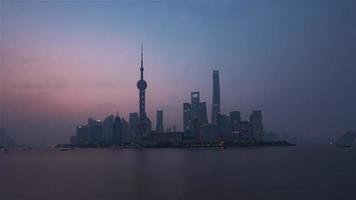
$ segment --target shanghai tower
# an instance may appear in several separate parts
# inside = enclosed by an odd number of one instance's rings
[[[213,88],[212,105],[211,122],[211,123],[215,124],[216,122],[217,116],[220,112],[220,89],[219,76],[219,72],[218,70],[214,70],[213,73]]]

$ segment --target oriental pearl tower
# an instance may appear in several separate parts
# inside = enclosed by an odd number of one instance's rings
[[[138,134],[137,135],[139,140],[147,133],[149,132],[151,127],[151,123],[146,114],[145,107],[145,90],[147,87],[147,82],[144,80],[143,75],[144,70],[143,63],[143,46],[141,43],[141,58],[140,75],[140,79],[137,83],[137,87],[139,91],[139,120],[137,125],[138,130]]]

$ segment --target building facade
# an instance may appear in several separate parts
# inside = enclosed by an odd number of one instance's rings
[[[108,142],[112,141],[113,137],[113,131],[114,117],[115,116],[111,115],[107,117],[103,120],[103,141]]]
[[[122,121],[121,119],[117,114],[114,120],[113,127],[113,140],[112,138],[113,144],[120,145],[123,143],[124,127],[122,123]]]
[[[262,112],[259,110],[254,110],[250,116],[250,119],[252,135],[253,139],[258,142],[262,142],[263,140],[263,129],[262,116]]]
[[[219,75],[219,71],[214,69],[212,77],[213,81],[212,101],[212,106],[211,119],[211,123],[214,124],[216,123],[217,117],[219,113],[220,115],[220,86]]]
[[[159,132],[164,132],[163,119],[163,112],[162,110],[158,110],[156,113],[156,131]]]
[[[191,124],[191,104],[189,103],[183,103],[183,131],[188,131],[192,128],[190,126]]]
[[[88,139],[90,144],[98,144],[102,142],[103,140],[103,136],[102,121],[100,120],[96,120],[92,118],[89,118],[88,121]]]

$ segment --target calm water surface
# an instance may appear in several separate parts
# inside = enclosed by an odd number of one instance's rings
[[[153,199],[157,200],[184,199],[275,199],[338,199],[356,200],[356,149],[340,149],[328,146],[322,147],[298,147],[241,148],[220,150],[216,149],[195,150],[189,149],[126,149],[122,150],[100,149],[80,149],[72,151],[44,150],[20,151],[12,151],[7,154],[0,152],[0,200],[110,200],[127,199]]]

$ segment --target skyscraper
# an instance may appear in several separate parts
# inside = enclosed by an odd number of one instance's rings
[[[208,123],[207,116],[206,102],[200,102],[200,92],[191,92],[191,120],[196,119],[198,119],[200,124],[206,124]]]
[[[113,142],[114,144],[118,144],[118,145],[122,144],[123,140],[123,128],[124,128],[120,117],[117,115],[119,114],[117,114],[114,120],[113,127]]]
[[[213,88],[212,105],[211,122],[211,123],[215,124],[216,122],[217,116],[220,112],[220,89],[219,76],[219,72],[218,70],[214,70],[213,73]]]
[[[230,121],[236,123],[240,122],[241,118],[241,116],[240,111],[234,111],[230,112]]]
[[[78,141],[76,141],[79,146],[84,146],[88,145],[89,141],[89,127],[88,125],[85,125],[81,126],[77,126],[76,131],[76,140]]]
[[[187,131],[190,130],[191,116],[191,104],[189,103],[183,103],[183,131]]]
[[[113,115],[111,115],[107,117],[103,120],[103,140],[107,142],[112,141],[113,137],[113,129],[114,119],[115,119]]]
[[[158,110],[157,113],[156,130],[158,132],[162,132],[164,131],[163,124],[163,112],[162,110]]]
[[[121,121],[121,123],[123,127],[123,137],[122,142],[125,143],[129,143],[130,141],[129,132],[128,134],[129,128],[129,124],[122,116]]]
[[[147,117],[145,110],[145,90],[147,87],[147,83],[144,79],[143,74],[144,70],[143,63],[143,45],[141,45],[141,58],[140,75],[140,79],[137,83],[137,87],[139,90],[139,120],[137,124],[138,132],[138,139],[141,139],[142,136],[149,131],[151,127],[151,123],[149,119]]]
[[[88,121],[88,135],[89,143],[94,144],[98,144],[102,141],[103,137],[102,130],[102,121],[100,120],[96,120],[92,118],[89,118]]]
[[[262,116],[262,112],[260,110],[256,110],[255,112],[254,110],[250,116],[250,119],[252,135],[253,139],[254,139],[258,142],[262,142],[263,140],[263,129]]]
[[[200,117],[198,117],[202,124],[206,124],[208,123],[207,110],[207,106],[206,102],[200,102],[199,105],[199,114],[198,116]]]
[[[200,93],[198,92],[191,92],[191,117],[192,121],[194,119],[198,119],[199,117],[199,109],[200,97]]]
[[[191,104],[189,103],[183,103],[183,130],[186,131],[191,131],[193,132],[201,129],[201,127],[197,127],[208,123],[207,116],[206,102],[200,102],[200,92],[191,92]]]
[[[216,121],[217,133],[220,137],[223,137],[229,134],[230,133],[229,126],[229,117],[223,114],[219,114],[219,112],[216,117]]]
[[[128,138],[129,142],[133,142],[135,139],[137,135],[137,124],[139,120],[139,117],[137,112],[133,112],[135,113],[129,113],[129,123]]]
[[[239,123],[241,120],[241,116],[240,111],[233,111],[231,112],[230,113],[230,127],[231,131],[233,134],[237,134],[238,132]]]

